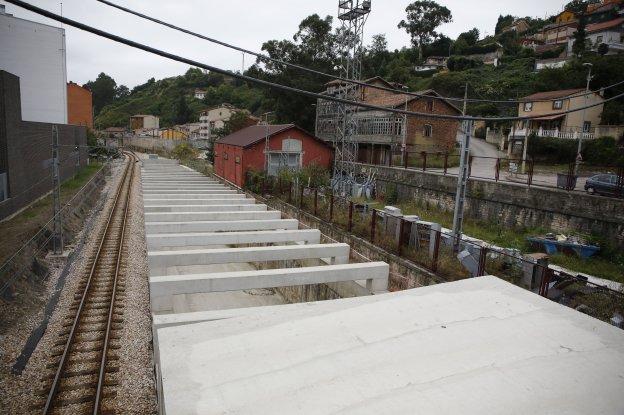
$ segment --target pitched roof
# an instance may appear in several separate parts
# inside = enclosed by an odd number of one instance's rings
[[[521,98],[522,101],[541,100],[545,100],[562,98],[582,92],[586,90],[583,88],[575,88],[577,89],[572,89],[553,91],[540,92]]]
[[[624,23],[624,18],[620,17],[620,18],[615,19],[605,22],[593,24],[588,25],[586,29],[587,33],[593,33],[608,29],[613,27],[618,26]]]
[[[369,104],[385,107],[391,108],[395,108],[400,107],[405,105],[406,101],[409,102],[424,98],[416,96],[403,94],[397,93],[399,94],[385,95],[375,97],[371,99],[367,99],[365,102]],[[424,95],[435,96],[439,97],[440,95],[432,89],[426,89],[428,90],[417,91],[416,93],[420,95]],[[462,113],[458,108],[449,101],[442,100],[447,104],[456,110],[458,112]],[[364,108],[363,111],[367,111]]]
[[[267,132],[267,125],[253,125],[240,130],[216,141],[219,143],[241,147],[248,147],[266,138]],[[280,125],[269,125],[268,128],[269,136],[273,136],[279,133],[297,127],[293,124],[284,124]]]

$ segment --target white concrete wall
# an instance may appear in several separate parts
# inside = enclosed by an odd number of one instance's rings
[[[67,124],[67,82],[65,33],[63,29],[18,18],[5,14],[0,14],[0,68],[19,77],[22,113],[22,119],[29,121],[57,123]]]

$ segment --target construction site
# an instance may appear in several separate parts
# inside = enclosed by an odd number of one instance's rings
[[[623,414],[624,408],[624,332],[622,283],[572,273],[548,263],[547,255],[529,255],[466,235],[465,226],[476,192],[513,195],[513,203],[501,197],[500,205],[554,201],[552,205],[594,200],[595,195],[578,195],[515,184],[507,190],[486,190],[498,184],[500,160],[496,161],[496,180],[475,182],[471,150],[475,122],[490,119],[466,115],[467,97],[450,99],[434,92],[414,93],[380,81],[364,82],[362,73],[365,25],[373,9],[369,0],[339,0],[337,15],[341,64],[324,93],[300,90],[203,64],[94,28],[18,0],[6,2],[94,35],[172,60],[316,100],[316,135],[291,124],[250,124],[214,142],[215,161],[168,151],[152,151],[117,138],[88,160],[86,130],[53,122],[33,126],[22,119],[19,106],[20,79],[6,72],[0,73],[2,119],[13,136],[38,128],[52,134],[52,159],[42,153],[40,181],[51,179],[51,188],[25,188],[23,199],[9,198],[0,232],[13,233],[32,228],[34,235],[21,247],[14,239],[2,241],[9,258],[2,265],[0,413],[90,414],[400,414],[417,412],[437,414]],[[426,173],[427,154],[419,177],[408,170],[407,130],[411,118],[452,123],[452,141],[458,140],[456,174],[448,177],[448,155],[442,170]],[[407,213],[396,206],[371,203],[376,192],[392,193],[398,196],[447,204],[452,226]],[[295,170],[307,163],[332,170],[327,186],[281,173],[283,165]],[[397,142],[371,140],[360,147],[361,137],[380,133]],[[617,211],[621,201],[606,199],[601,215]],[[52,219],[37,227],[32,223],[45,209],[53,211]],[[369,97],[376,93],[395,102],[383,107]],[[611,226],[595,219],[588,226]],[[118,5],[109,4],[132,14],[147,17]],[[448,112],[435,113],[431,102]],[[573,289],[583,294],[569,299]]]

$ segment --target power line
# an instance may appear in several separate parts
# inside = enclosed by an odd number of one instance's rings
[[[330,101],[381,111],[433,119],[443,119],[460,121],[464,120],[494,122],[524,121],[554,115],[560,116],[599,106],[624,96],[624,92],[601,102],[570,110],[531,116],[509,117],[492,117],[470,116],[463,115],[459,116],[440,114],[416,112],[379,106],[321,94],[259,79],[233,72],[160,50],[107,32],[73,20],[69,19],[19,0],[6,0],[7,2],[48,18],[113,41],[176,61],[218,73],[244,81],[264,86],[323,100]]]
[[[365,82],[327,73],[278,59],[231,44],[218,40],[147,15],[114,3],[107,0],[96,0],[99,2],[114,8],[172,29],[240,52],[250,54],[262,60],[271,62],[329,78],[361,86],[395,93],[399,93],[397,89],[374,85],[369,84]],[[422,98],[451,101],[463,102],[465,98],[436,96],[406,91],[401,91],[400,93],[405,95]],[[465,102],[484,103],[511,104],[518,104],[526,101],[517,100],[500,100],[472,99],[468,98]],[[565,98],[573,98],[581,96],[589,95],[624,84],[624,80],[607,87],[577,95],[572,95]],[[559,99],[543,99],[531,101],[534,102],[553,102]]]

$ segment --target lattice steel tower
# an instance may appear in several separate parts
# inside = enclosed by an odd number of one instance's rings
[[[348,79],[361,80],[363,43],[363,30],[371,9],[371,0],[339,0],[338,17],[341,23],[341,29],[338,39],[340,50],[340,77]],[[354,138],[357,131],[357,124],[354,116],[358,108],[352,105],[338,104],[336,110],[336,118],[335,122],[336,132],[334,139],[335,156],[333,174],[335,190],[342,194],[347,194],[351,192],[358,152],[358,145]],[[342,83],[338,89],[338,97],[355,101],[360,100],[360,87],[354,84]]]

